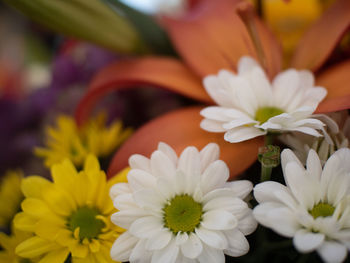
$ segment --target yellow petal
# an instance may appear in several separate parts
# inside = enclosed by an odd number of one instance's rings
[[[43,190],[47,187],[52,184],[52,183],[42,177],[38,176],[30,176],[28,177],[23,179],[21,187],[22,191],[26,197],[41,198]]]
[[[66,159],[63,163],[55,165],[53,165],[51,169],[51,173],[54,183],[60,188],[68,192],[74,192],[74,188],[76,188],[76,185],[74,185],[74,180],[77,175],[77,170],[76,172],[75,168],[71,162],[67,160]]]
[[[34,232],[35,230],[35,226],[38,220],[35,218],[34,218],[23,212],[19,212],[15,217],[13,221],[16,228],[20,230],[25,231]]]
[[[56,238],[58,234],[59,230],[66,227],[63,221],[56,217],[57,218],[51,217],[46,217],[46,218],[39,220],[36,226],[37,226],[35,230],[36,235],[37,235],[43,238],[53,241],[55,241]]]
[[[89,242],[89,247],[92,253],[95,253],[99,251],[100,249],[100,242],[95,239],[92,239],[90,243]]]
[[[70,247],[76,245],[74,244],[78,243],[78,240],[74,239],[73,234],[70,230],[66,229],[60,229],[62,230],[58,231],[56,239],[56,242],[62,246]]]
[[[31,198],[26,198],[21,204],[22,209],[25,213],[34,218],[39,218],[47,214],[51,214],[52,213],[51,211],[45,202],[39,199]]]
[[[63,190],[59,187],[55,186],[50,189],[48,189],[43,197],[43,198],[50,208],[53,211],[57,214],[58,214],[62,216],[67,216],[67,217],[71,215],[72,211],[75,211],[77,208],[75,200],[74,200],[72,195],[69,194]]]
[[[43,239],[39,237],[33,237],[26,240],[20,244],[16,247],[16,254],[17,254],[22,257],[27,258],[32,258],[37,257],[46,253],[60,248],[56,243]]]
[[[88,246],[83,245],[79,243],[77,243],[70,247],[70,250],[73,258],[74,257],[83,258],[87,257],[88,253]]]
[[[99,173],[98,172],[100,171],[100,167],[99,163],[97,159],[94,155],[89,155],[86,159],[84,166],[84,171],[89,174]]]
[[[45,255],[38,263],[64,263],[67,258],[69,254],[69,250],[67,248],[63,248],[61,249],[52,251]]]
[[[120,263],[113,260],[112,259],[110,255],[110,250],[112,246],[112,243],[106,242],[99,242],[101,243],[101,247],[99,252],[95,254],[95,256],[97,260],[97,262]]]
[[[90,191],[89,185],[89,180],[87,179],[87,175],[82,170],[77,176],[76,181],[79,185],[79,187],[76,187],[75,191],[72,193],[79,207],[86,206],[88,197],[87,199],[88,194]]]

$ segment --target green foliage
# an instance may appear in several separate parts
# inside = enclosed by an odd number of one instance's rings
[[[35,21],[48,27],[53,30],[65,35],[88,41],[120,53],[124,53],[128,54],[135,53],[144,53],[148,49],[139,34],[129,22],[123,17],[110,9],[99,0],[16,0],[2,0],[7,4],[17,9]]]
[[[141,36],[153,53],[162,54],[170,54],[174,56],[175,52],[168,37],[166,33],[159,25],[152,16],[147,15],[132,8],[124,4],[117,0],[104,0],[117,14],[121,14],[126,17],[135,28]]]

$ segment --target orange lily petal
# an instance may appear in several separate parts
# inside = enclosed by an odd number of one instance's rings
[[[124,60],[110,65],[100,71],[94,78],[91,83],[87,93],[80,102],[76,111],[76,120],[79,125],[86,121],[95,105],[103,96],[112,91],[134,87],[138,85],[150,85],[156,87],[163,88],[189,97],[207,103],[212,103],[212,101],[205,91],[202,85],[201,80],[194,75],[185,65],[176,59],[161,57],[147,57],[145,58]]]
[[[341,39],[346,30],[350,27],[350,0],[337,0],[322,16],[305,34],[301,40],[293,57],[291,63],[291,67],[302,69],[309,69],[313,71],[317,71],[329,56]]]
[[[237,0],[202,0],[196,7],[189,11],[187,15],[177,19],[165,18],[164,22],[168,32],[175,46],[186,62],[198,75],[202,77],[216,73],[223,68],[235,70],[238,61],[241,56],[248,55],[257,58],[255,47],[246,27],[242,20],[236,12],[237,6],[243,1]],[[281,48],[273,36],[258,18],[254,14],[255,25],[264,51],[266,67],[271,76],[280,71],[281,65]]]
[[[350,109],[350,84],[349,80],[350,66],[350,60],[347,61],[332,67],[320,75],[317,79],[317,85],[327,88],[328,92],[327,97],[321,103],[317,109],[317,112],[332,112],[346,109]]]
[[[200,149],[211,142],[217,143],[220,147],[220,158],[226,162],[230,169],[231,178],[235,177],[247,168],[257,159],[258,147],[264,144],[261,137],[241,143],[233,144],[224,141],[223,137],[223,133],[210,133],[203,130],[199,126],[202,119],[199,113],[202,107],[192,107],[190,108],[180,109],[164,115],[153,120],[142,127],[133,134],[121,147],[116,153],[110,165],[108,173],[109,177],[113,176],[128,165],[128,160],[131,155],[138,153],[149,157],[152,152],[156,150],[159,142],[164,142],[170,145],[179,154],[188,146],[193,145]]]

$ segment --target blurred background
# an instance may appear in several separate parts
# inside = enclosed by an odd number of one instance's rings
[[[75,107],[87,88],[90,80],[98,70],[112,62],[129,55],[102,48],[96,45],[58,34],[47,27],[35,22],[20,12],[0,1],[0,163],[0,174],[2,175],[9,170],[21,168],[27,174],[44,174],[48,172],[43,166],[41,160],[33,155],[33,148],[43,144],[45,127],[54,124],[58,115],[64,114],[73,115]],[[146,121],[160,114],[188,103],[186,99],[177,96],[157,89],[136,89],[132,91],[119,92],[109,97],[101,104],[110,106],[103,109],[108,109],[109,122],[113,119],[122,119],[125,126],[136,128]],[[125,3],[147,14],[156,14],[160,9],[159,0],[124,0]],[[171,7],[181,7],[181,1],[169,1]],[[147,103],[147,101],[154,101],[154,99],[160,103]]]

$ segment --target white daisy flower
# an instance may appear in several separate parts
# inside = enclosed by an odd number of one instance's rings
[[[307,253],[316,250],[325,262],[341,262],[346,259],[347,251],[350,247],[350,149],[343,148],[337,151],[329,158],[322,171],[320,159],[314,150],[310,150],[307,160],[307,169],[303,166],[291,150],[287,149],[282,152],[281,159],[284,176],[287,186],[271,181],[258,184],[254,189],[254,196],[260,204],[254,208],[253,214],[260,224],[272,229],[282,236],[293,238],[294,247],[301,253]]]
[[[235,257],[247,254],[250,245],[245,237],[256,229],[257,224],[247,203],[243,201],[252,190],[252,183],[248,181],[241,181],[227,182],[229,175],[229,170],[227,166],[219,157],[219,148],[217,144],[209,144],[199,152],[195,147],[187,147],[178,158],[172,147],[160,142],[157,150],[152,155],[150,159],[140,155],[133,155],[129,160],[131,169],[128,175],[128,183],[116,184],[111,190],[111,196],[119,212],[112,215],[111,219],[113,223],[127,230],[115,242],[111,250],[111,255],[114,260],[119,261],[163,263],[225,262],[224,254]]]
[[[279,137],[279,141],[280,140],[289,147],[291,148],[298,158],[303,164],[306,164],[306,161],[309,150],[312,149],[316,151],[323,165],[332,154],[339,149],[344,148],[349,148],[350,132],[350,118],[346,110],[342,112],[331,113],[330,116],[324,115],[314,115],[316,119],[317,117],[327,125],[327,132],[323,138],[318,138],[309,135],[296,132],[294,133],[284,134]]]
[[[318,132],[323,129],[324,124],[319,120],[312,118],[312,114],[328,92],[322,87],[314,87],[314,75],[308,70],[298,71],[294,69],[289,69],[278,74],[271,83],[263,70],[257,62],[252,57],[242,57],[238,64],[238,74],[225,70],[221,70],[217,76],[213,75],[206,77],[203,82],[206,90],[211,97],[220,106],[211,106],[206,108],[201,111],[201,115],[205,118],[201,123],[201,128],[211,132],[225,132],[224,139],[232,143],[236,143],[273,132],[297,131],[315,136],[323,136]]]

